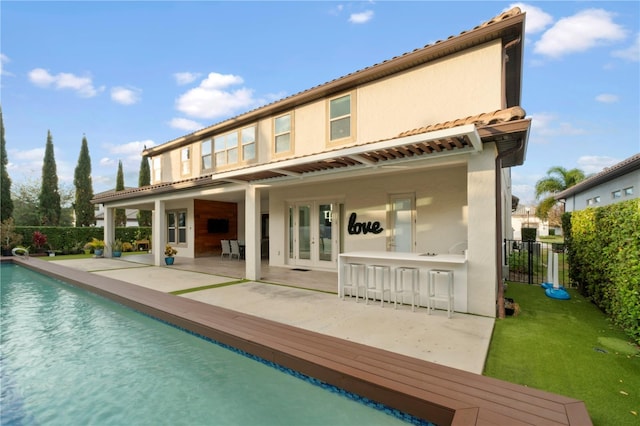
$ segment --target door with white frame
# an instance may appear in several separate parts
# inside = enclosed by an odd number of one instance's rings
[[[388,211],[388,238],[387,243],[388,251],[401,252],[413,252],[415,245],[415,195],[411,193],[393,194],[389,196]]]
[[[288,264],[297,266],[314,267],[325,269],[335,269],[337,265],[337,256],[339,252],[339,224],[338,203],[325,201],[303,201],[288,204]]]

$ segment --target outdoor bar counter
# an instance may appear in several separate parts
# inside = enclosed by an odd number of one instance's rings
[[[395,270],[399,267],[414,267],[419,269],[420,297],[419,306],[427,307],[428,281],[429,277],[428,272],[433,269],[453,271],[454,289],[454,311],[467,313],[467,259],[465,254],[438,254],[374,251],[358,251],[339,254],[338,269],[338,295],[342,296],[343,290],[345,265],[349,263],[358,263],[366,265],[384,265],[389,266],[391,270],[389,285],[393,296]],[[439,302],[436,307],[441,308],[442,306]],[[440,285],[445,285],[439,281]]]

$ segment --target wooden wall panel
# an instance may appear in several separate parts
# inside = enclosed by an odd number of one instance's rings
[[[219,255],[221,251],[221,245],[220,241],[223,239],[237,239],[238,222],[238,209],[236,203],[231,203],[194,199],[194,229],[195,245],[194,254],[195,258],[215,255]],[[229,228],[227,233],[209,233],[207,223],[209,219],[225,219],[229,221]]]

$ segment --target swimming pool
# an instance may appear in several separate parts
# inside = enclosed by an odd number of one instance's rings
[[[128,308],[19,266],[3,264],[1,268],[1,333],[2,340],[1,367],[2,393],[0,401],[2,425],[37,424],[137,424],[296,425],[405,424],[403,419],[353,400],[338,392],[333,392],[267,365],[148,317]],[[419,422],[414,418],[404,417],[408,421]]]

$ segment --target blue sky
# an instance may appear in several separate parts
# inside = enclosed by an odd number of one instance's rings
[[[533,202],[533,186],[553,166],[581,169],[591,174],[640,152],[640,1],[545,1],[520,3],[495,1],[401,2],[232,2],[192,1],[35,2],[3,0],[0,4],[1,101],[9,161],[9,174],[15,184],[39,181],[48,129],[52,133],[60,185],[71,187],[83,136],[87,137],[92,162],[94,193],[114,188],[118,159],[123,161],[126,186],[137,186],[141,150],[170,140],[273,101],[288,96],[472,28],[517,4],[528,13],[521,104],[533,121],[525,164],[512,170],[514,194],[524,203]]]

